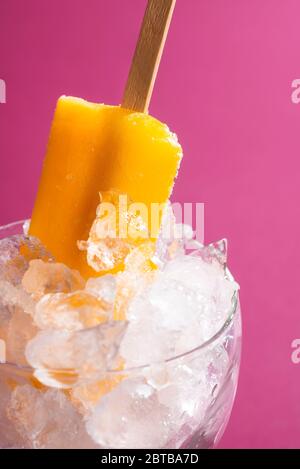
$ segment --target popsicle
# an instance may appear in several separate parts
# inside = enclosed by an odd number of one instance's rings
[[[99,200],[99,192],[113,190],[126,194],[135,202],[142,202],[150,208],[151,203],[165,204],[170,196],[182,156],[182,150],[177,138],[166,125],[147,114],[148,107],[159,62],[175,3],[175,0],[149,0],[121,106],[112,106],[91,103],[79,98],[62,96],[58,101],[52,125],[48,146],[31,221],[29,233],[39,238],[58,261],[78,270],[86,277],[93,275],[92,269],[87,265],[86,254],[78,249],[78,240],[87,240]]]

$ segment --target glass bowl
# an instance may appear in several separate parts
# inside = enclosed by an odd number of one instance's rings
[[[118,371],[109,369],[96,378],[83,382],[74,380],[70,370],[51,370],[52,376],[62,376],[64,383],[60,388],[48,387],[41,384],[37,378],[37,371],[21,363],[0,362],[0,448],[75,448],[120,448],[195,449],[215,447],[223,434],[230,415],[237,387],[241,348],[241,319],[238,293],[232,297],[232,308],[225,322],[213,337],[188,352],[161,362]],[[23,233],[23,221],[0,227],[0,239]],[[5,342],[1,336],[1,322],[0,318],[0,337],[2,347]],[[233,278],[226,268],[226,277]]]

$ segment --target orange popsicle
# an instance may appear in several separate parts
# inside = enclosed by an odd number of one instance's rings
[[[58,261],[78,270],[86,277],[95,273],[87,266],[86,253],[79,251],[77,241],[88,239],[99,201],[99,192],[114,191],[127,195],[133,202],[146,204],[148,211],[148,219],[143,218],[153,238],[159,233],[151,231],[151,215],[149,211],[151,203],[165,204],[170,196],[182,155],[182,150],[175,136],[166,125],[146,114],[166,37],[176,0],[148,0],[146,11],[124,94],[122,107],[90,103],[81,99],[63,96],[58,101],[53,122],[47,151],[30,227],[30,234],[37,236],[52,253]]]
[[[78,250],[77,241],[87,239],[99,200],[99,192],[114,189],[126,194],[135,202],[143,202],[149,207],[151,203],[165,203],[170,196],[182,155],[182,150],[175,135],[171,133],[167,126],[147,114],[134,112],[118,107],[90,103],[81,99],[63,96],[58,101],[50,135],[49,143],[30,226],[30,234],[37,236],[52,253],[58,261],[87,274],[86,254]]]

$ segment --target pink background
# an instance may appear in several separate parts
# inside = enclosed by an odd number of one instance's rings
[[[300,0],[178,0],[174,18],[151,105],[151,113],[169,124],[178,134],[185,151],[185,157],[173,197],[177,201],[197,201],[206,203],[206,242],[226,236],[229,240],[229,261],[232,271],[240,283],[244,331],[244,346],[239,388],[232,416],[220,448],[300,447],[300,367],[291,363],[291,341],[300,336],[299,265],[299,233],[300,107],[291,102],[291,81],[300,76]],[[121,97],[146,0],[0,0],[0,77],[7,82],[7,104],[0,104],[0,224],[30,216],[51,119],[57,97],[63,93],[108,103],[119,103]]]

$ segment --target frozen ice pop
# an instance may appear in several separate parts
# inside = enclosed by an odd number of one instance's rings
[[[164,203],[169,199],[182,155],[182,151],[175,135],[170,132],[167,126],[147,114],[132,112],[122,108],[90,103],[78,98],[61,97],[58,102],[52,126],[48,147],[30,226],[30,233],[40,239],[57,260],[84,273],[86,265],[86,255],[77,248],[77,241],[87,239],[95,214],[96,207],[99,203],[99,191],[117,190],[128,195],[134,202],[142,202],[150,206],[151,202]]]
[[[99,192],[114,190],[127,195],[134,202],[146,204],[149,209],[151,203],[164,204],[170,197],[182,155],[182,150],[175,136],[167,126],[146,113],[148,106],[163,46],[174,6],[176,0],[149,0],[121,106],[111,106],[91,103],[79,98],[62,96],[58,101],[52,125],[48,147],[30,226],[30,234],[38,237],[58,261],[78,270],[85,276],[91,276],[92,272],[87,263],[85,253],[79,251],[77,243],[81,240],[87,240],[99,201]]]

